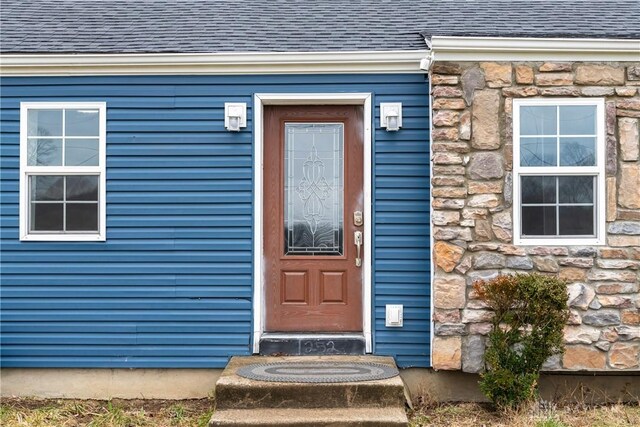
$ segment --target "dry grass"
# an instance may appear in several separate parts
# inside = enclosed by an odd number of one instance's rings
[[[22,399],[3,399],[0,405],[0,426],[5,427],[144,427],[150,426],[167,427],[203,427],[207,425],[213,411],[214,402],[208,399],[177,401],[147,400],[115,400],[107,401],[85,400],[44,400]]]
[[[548,402],[541,402],[519,411],[501,412],[493,411],[488,404],[467,403],[439,404],[423,401],[414,404],[414,410],[410,413],[411,427],[431,426],[436,427],[532,427],[620,427],[626,426],[633,427],[640,426],[640,406],[636,404],[617,404],[597,406],[590,406],[582,404],[569,404],[559,407]]]
[[[214,401],[209,399],[177,401],[149,400],[113,400],[109,401],[75,400],[4,399],[0,405],[0,427],[145,427],[149,426],[170,427],[205,427],[213,411]],[[486,405],[470,403],[438,404],[424,397],[414,402],[414,410],[410,411],[411,427],[425,426],[444,427],[481,427],[485,426],[524,427],[587,427],[640,426],[640,408],[638,404],[630,405],[617,404],[604,406],[590,406],[583,404],[569,404],[558,407],[550,403],[538,404],[520,412],[500,413],[492,411]]]

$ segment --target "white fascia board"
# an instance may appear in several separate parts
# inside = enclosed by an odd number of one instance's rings
[[[335,73],[425,73],[420,68],[420,61],[428,54],[428,50],[407,50],[401,51],[300,52],[288,53],[224,53],[134,54],[8,54],[0,55],[0,74],[7,76],[58,75],[154,75],[177,74],[290,74]]]
[[[434,36],[430,39],[435,61],[480,61],[484,60],[495,61],[640,61],[640,39],[586,39],[564,38],[511,38],[489,37],[460,37]]]

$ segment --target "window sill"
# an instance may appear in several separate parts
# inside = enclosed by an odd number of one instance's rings
[[[598,238],[591,237],[587,238],[514,238],[514,245],[527,246],[601,246],[606,244],[604,238]]]
[[[31,234],[21,236],[20,241],[29,241],[68,242],[66,241],[75,242],[79,242],[92,241],[97,242],[106,241],[106,236],[99,234],[80,234],[76,235],[70,234]]]

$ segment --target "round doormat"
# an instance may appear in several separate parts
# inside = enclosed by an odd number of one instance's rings
[[[381,364],[362,362],[321,362],[283,362],[245,365],[237,370],[237,375],[254,380],[274,382],[328,383],[335,383],[379,380],[394,377],[399,374],[398,370],[391,366]]]

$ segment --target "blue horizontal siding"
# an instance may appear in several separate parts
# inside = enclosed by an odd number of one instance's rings
[[[251,354],[253,263],[253,94],[259,92],[370,92],[374,94],[373,239],[374,353],[394,356],[401,367],[429,366],[429,119],[427,86],[423,75],[365,75],[247,76],[165,76],[13,77],[1,79],[0,116],[0,239],[2,262],[2,285],[1,362],[4,367],[222,368],[230,356]],[[107,105],[107,242],[20,242],[18,238],[19,104],[24,101],[105,101]],[[225,132],[223,118],[224,102],[247,102],[249,126],[238,133]],[[395,134],[379,129],[379,102],[403,102],[403,129]],[[384,304],[405,304],[404,328],[384,327]]]

